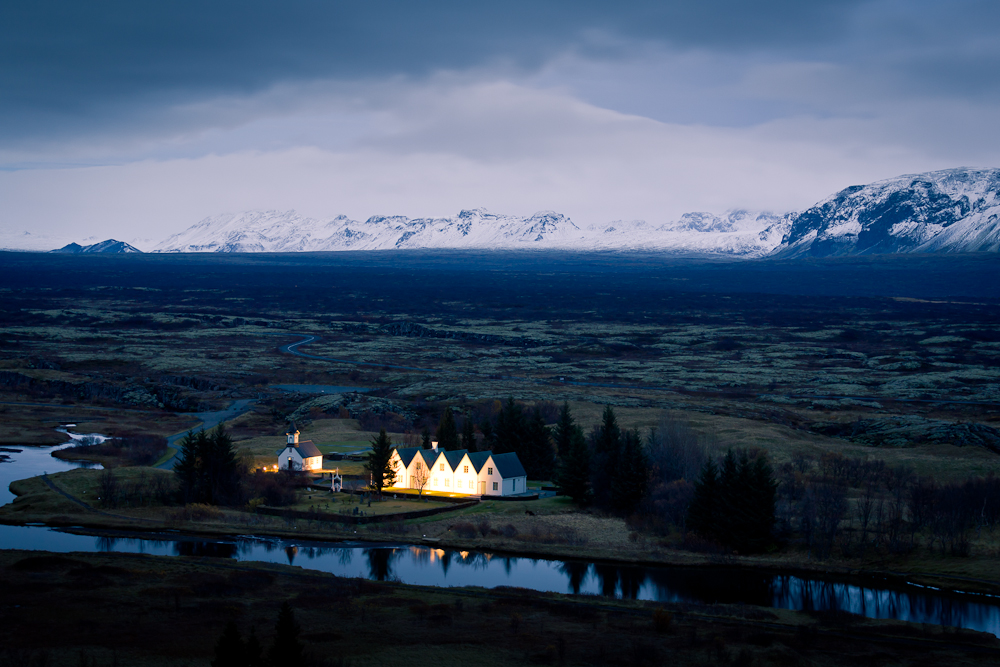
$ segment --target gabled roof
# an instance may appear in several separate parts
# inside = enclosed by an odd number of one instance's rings
[[[405,469],[408,468],[414,457],[421,448],[419,447],[410,447],[408,448],[396,448],[396,451]]]
[[[429,470],[431,469],[439,457],[442,453],[442,450],[426,449],[421,448],[418,452]]]
[[[444,455],[452,471],[455,471],[468,450],[463,449],[459,450],[445,451]]]
[[[526,477],[526,473],[516,453],[510,451],[509,453],[499,454],[492,456],[495,467],[502,478],[507,479],[517,477]]]
[[[286,450],[290,448],[296,450],[303,459],[322,456],[322,453],[310,439],[305,441],[300,441],[297,445],[287,445],[281,449],[277,450],[276,454],[279,455]]]
[[[478,474],[492,454],[492,451],[480,451],[478,452],[471,452],[468,454],[470,461],[474,467],[475,470]]]

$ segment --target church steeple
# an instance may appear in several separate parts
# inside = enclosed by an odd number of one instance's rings
[[[292,422],[289,429],[286,433],[287,439],[287,446],[294,447],[298,447],[299,437],[299,432],[294,422]]]

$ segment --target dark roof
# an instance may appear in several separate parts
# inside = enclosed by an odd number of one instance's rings
[[[433,467],[439,456],[443,453],[442,450],[426,449],[421,448],[419,452],[425,464],[429,470]]]
[[[516,453],[510,452],[508,453],[493,455],[493,460],[498,472],[502,478],[506,479],[523,476],[526,477],[526,473]]]
[[[452,471],[454,472],[468,450],[462,449],[460,450],[445,451],[444,454],[447,461]]]
[[[408,448],[395,448],[403,464],[404,468],[408,468],[415,455],[421,448],[419,447],[412,447]]]
[[[480,451],[478,452],[471,452],[468,454],[470,461],[478,474],[493,452],[489,451]]]
[[[297,449],[297,450],[302,458],[310,458],[318,456],[322,456],[322,453],[310,439],[305,441],[300,441],[297,446],[293,445],[287,445],[275,453],[279,455],[290,447]]]
[[[293,434],[297,432],[298,430],[294,421],[292,421],[289,428],[286,432],[286,436],[288,434]]]

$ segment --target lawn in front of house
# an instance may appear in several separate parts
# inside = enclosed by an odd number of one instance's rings
[[[346,493],[334,493],[327,491],[304,490],[298,492],[296,502],[285,508],[298,511],[314,511],[329,513],[351,513],[357,506],[367,515],[380,515],[413,512],[452,506],[454,504],[428,498],[419,499],[403,494],[384,493],[382,501],[372,498],[370,504],[360,496]]]

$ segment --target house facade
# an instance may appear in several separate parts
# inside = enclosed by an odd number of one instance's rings
[[[308,471],[323,470],[323,455],[311,440],[299,441],[299,432],[293,423],[286,435],[287,440],[285,448],[277,451],[278,459],[278,469],[283,470]]]
[[[396,474],[395,487],[484,496],[504,496],[527,492],[527,479],[524,469],[515,453],[494,454],[490,451],[474,452],[459,450],[424,449],[419,447],[394,449],[391,464]]]

